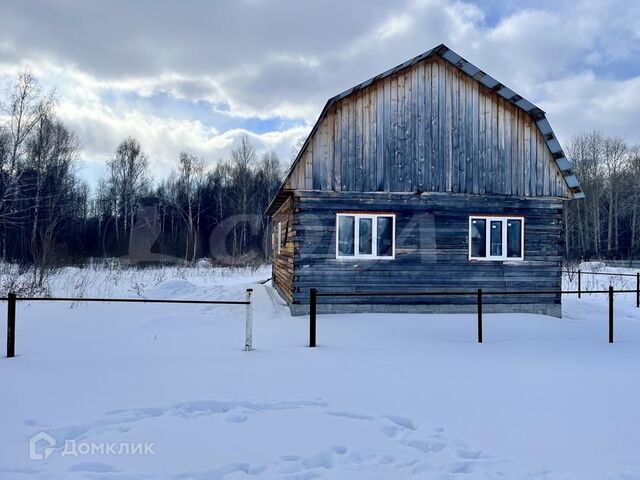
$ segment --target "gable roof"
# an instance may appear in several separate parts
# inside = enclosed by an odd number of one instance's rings
[[[565,155],[560,144],[547,119],[544,111],[463,58],[445,45],[441,44],[432,49],[363,82],[329,99],[320,114],[316,122],[297,155],[276,195],[267,209],[267,213],[272,213],[281,205],[283,198],[278,201],[287,182],[319,126],[333,106],[339,101],[364,89],[379,81],[411,67],[419,62],[429,58],[437,56],[450,63],[460,70],[531,116],[545,141],[554,159],[573,198],[585,198],[576,176],[572,173],[572,164]]]

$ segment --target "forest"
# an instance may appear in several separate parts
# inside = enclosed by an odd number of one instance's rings
[[[24,70],[0,100],[0,254],[3,261],[33,266],[36,278],[57,265],[81,263],[94,258],[130,257],[137,251],[152,260],[191,262],[207,257],[219,262],[261,262],[267,257],[269,240],[265,210],[280,184],[286,167],[273,152],[258,154],[248,137],[244,136],[228,157],[212,164],[185,151],[176,158],[172,174],[167,178],[153,178],[144,146],[132,137],[121,139],[107,163],[106,173],[97,186],[91,188],[79,174],[82,148],[81,140],[56,115],[56,97],[44,91],[32,73]],[[575,136],[566,147],[586,196],[583,200],[568,202],[564,217],[564,251],[566,260],[591,259],[627,259],[640,258],[640,148],[620,138],[595,131]]]
[[[0,102],[0,252],[1,260],[34,266],[40,277],[54,265],[83,262],[90,258],[107,258],[128,256],[133,245],[146,244],[160,259],[189,262],[212,255],[211,233],[228,219],[243,218],[225,229],[224,246],[213,245],[220,257],[237,259],[244,262],[265,260],[266,224],[264,213],[282,178],[282,167],[277,156],[270,151],[259,157],[248,137],[244,136],[228,157],[208,169],[204,160],[184,151],[180,154],[169,178],[153,179],[143,147],[135,138],[125,138],[114,149],[113,155],[107,163],[106,174],[93,189],[79,175],[81,140],[56,115],[56,98],[45,93],[32,73],[24,71]],[[151,213],[139,219],[142,211]]]

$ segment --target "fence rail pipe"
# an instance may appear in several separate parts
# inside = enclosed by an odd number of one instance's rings
[[[477,292],[477,318],[478,326],[477,324],[478,343],[483,343],[483,300],[482,296],[483,292],[480,287]]]
[[[16,306],[16,294],[12,292],[8,293],[7,302],[7,358],[13,358],[15,355],[15,328]]]
[[[317,289],[311,287],[310,292],[310,314],[309,347],[316,347],[316,331],[317,297]]]
[[[612,285],[609,288],[609,343],[614,343],[614,290]]]
[[[252,351],[252,332],[253,314],[253,310],[252,297],[253,289],[250,288],[246,290],[246,303],[247,301],[246,310],[246,314],[245,337],[245,351]]]

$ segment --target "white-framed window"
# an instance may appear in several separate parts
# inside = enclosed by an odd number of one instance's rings
[[[395,259],[395,215],[387,213],[338,213],[336,217],[336,258],[347,259],[355,258],[360,259]]]
[[[501,261],[508,260],[524,260],[524,217],[516,216],[475,216],[469,216],[469,260],[476,260]]]
[[[282,223],[280,222],[278,222],[277,237],[277,253],[279,254],[281,253],[282,237]]]

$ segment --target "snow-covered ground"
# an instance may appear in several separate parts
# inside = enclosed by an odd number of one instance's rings
[[[179,269],[124,271],[65,269],[51,281],[55,295],[140,296],[164,298],[242,299],[248,285],[255,289],[254,352],[244,352],[244,306],[18,303],[16,359],[0,358],[0,479],[304,479],[640,479],[640,314],[633,295],[616,297],[616,344],[607,344],[607,304],[604,296],[564,299],[564,320],[534,315],[485,314],[485,344],[476,344],[475,315],[318,315],[318,348],[308,349],[308,318],[291,316],[270,288],[257,282],[270,276],[269,268],[254,270]],[[47,459],[29,459],[29,439],[42,431],[56,440]],[[588,281],[584,288],[609,285],[606,276]],[[35,454],[43,454],[46,440],[39,443]],[[5,321],[1,321],[0,338],[5,339]]]

